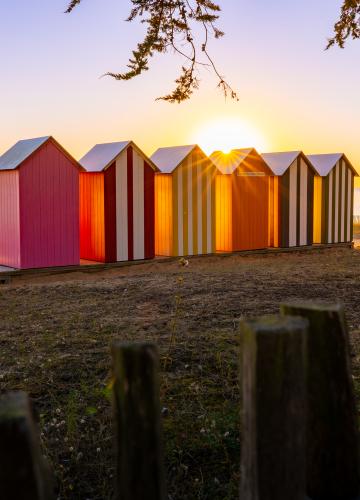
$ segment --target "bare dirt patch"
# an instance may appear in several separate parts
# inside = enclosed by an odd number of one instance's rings
[[[159,346],[162,364],[161,383],[162,405],[169,410],[163,419],[169,492],[172,499],[236,499],[239,478],[238,339],[239,323],[243,317],[277,312],[280,302],[294,300],[340,301],[345,305],[351,334],[355,385],[360,394],[360,250],[333,249],[302,253],[245,257],[237,256],[193,258],[187,268],[176,262],[147,264],[92,273],[81,272],[61,275],[20,277],[0,287],[0,391],[23,389],[30,393],[38,411],[43,448],[55,471],[59,499],[106,499],[111,497],[114,468],[113,461],[113,432],[107,386],[110,376],[109,345],[113,339],[155,341]]]

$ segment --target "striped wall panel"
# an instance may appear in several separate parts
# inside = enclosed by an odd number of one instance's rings
[[[353,209],[354,187],[354,175],[352,170],[342,158],[326,177],[320,178],[320,184],[314,197],[314,213],[316,213],[317,230],[314,234],[314,242],[319,243],[328,244],[344,242],[351,242],[353,238]]]
[[[172,254],[176,256],[207,254],[215,252],[215,183],[216,169],[209,160],[196,152],[194,152],[173,172],[173,194],[172,198],[173,210],[173,247]]]
[[[196,150],[191,154],[170,174],[156,174],[156,188],[155,193],[156,220],[155,227],[156,255],[181,256],[206,254],[215,252],[215,184],[216,170],[213,164],[202,154]]]
[[[155,254],[154,227],[155,223],[154,189],[154,172],[141,155],[134,149],[130,147],[116,159],[116,231],[117,261],[138,260],[153,258]]]
[[[108,262],[149,259],[155,257],[154,225],[155,227],[154,184],[154,172],[143,157],[133,147],[129,147],[119,155],[114,163],[103,172],[97,173],[81,173],[81,184],[80,195],[81,216],[80,220],[81,232],[81,258]]]
[[[233,247],[232,228],[232,176],[219,174],[216,177],[216,250],[222,252],[232,251]]]
[[[173,180],[171,174],[162,174],[160,173],[155,175],[155,251],[156,255],[167,256],[171,256],[173,248],[173,216],[172,201],[173,197],[172,188],[172,184]]]
[[[271,184],[272,188],[271,195],[273,202],[273,209],[272,211],[274,218],[272,225],[273,234],[270,239],[275,247],[291,247],[308,245],[312,245],[313,241],[314,201],[314,174],[303,159],[299,156],[281,177],[275,177]]]

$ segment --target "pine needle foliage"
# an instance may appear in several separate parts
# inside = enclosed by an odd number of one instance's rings
[[[344,0],[343,4],[342,4],[340,17],[334,27],[334,36],[328,40],[327,49],[337,44],[340,48],[344,48],[346,40],[350,37],[353,39],[360,39],[360,0]]]
[[[216,26],[220,13],[220,6],[212,0],[130,0],[132,5],[131,11],[127,21],[131,22],[138,19],[147,26],[145,37],[137,46],[129,60],[126,71],[122,73],[107,73],[107,75],[119,80],[130,80],[148,70],[150,58],[157,53],[163,54],[171,52],[181,55],[184,59],[179,76],[175,81],[175,89],[168,94],[157,99],[173,103],[180,103],[189,99],[199,86],[198,70],[200,66],[208,67],[214,72],[218,82],[218,86],[225,96],[238,101],[237,94],[220,73],[217,68],[208,51],[209,38],[218,39],[225,34]],[[65,13],[69,13],[83,1],[81,0],[71,0]],[[202,30],[203,38],[199,41],[198,30],[198,26]]]

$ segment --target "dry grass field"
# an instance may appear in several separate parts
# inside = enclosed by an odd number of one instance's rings
[[[168,487],[171,499],[236,499],[239,478],[239,415],[238,348],[239,324],[242,318],[276,312],[281,301],[306,300],[340,301],[345,304],[351,336],[354,380],[360,404],[360,250],[332,249],[302,253],[250,256],[211,257],[191,259],[188,267],[183,267],[177,262],[147,264],[92,273],[20,277],[0,287],[0,392],[22,389],[29,392],[37,409],[43,449],[55,472],[59,499],[111,499],[113,476],[113,434],[109,396],[110,364],[109,345],[113,339],[132,340],[152,340],[158,344],[161,356],[161,404],[168,409],[163,419]]]

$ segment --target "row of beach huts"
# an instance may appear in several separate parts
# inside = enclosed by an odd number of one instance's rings
[[[0,157],[0,265],[19,269],[79,265],[81,259],[100,262],[113,262],[153,258],[157,256],[182,256],[261,249],[269,247],[296,247],[306,245],[351,242],[353,238],[353,201],[355,169],[344,154],[305,155],[301,151],[260,154],[253,148],[233,150],[230,154],[215,152],[209,157],[196,145],[160,148],[149,159],[133,141],[97,144],[78,162],[51,136],[19,141]]]

